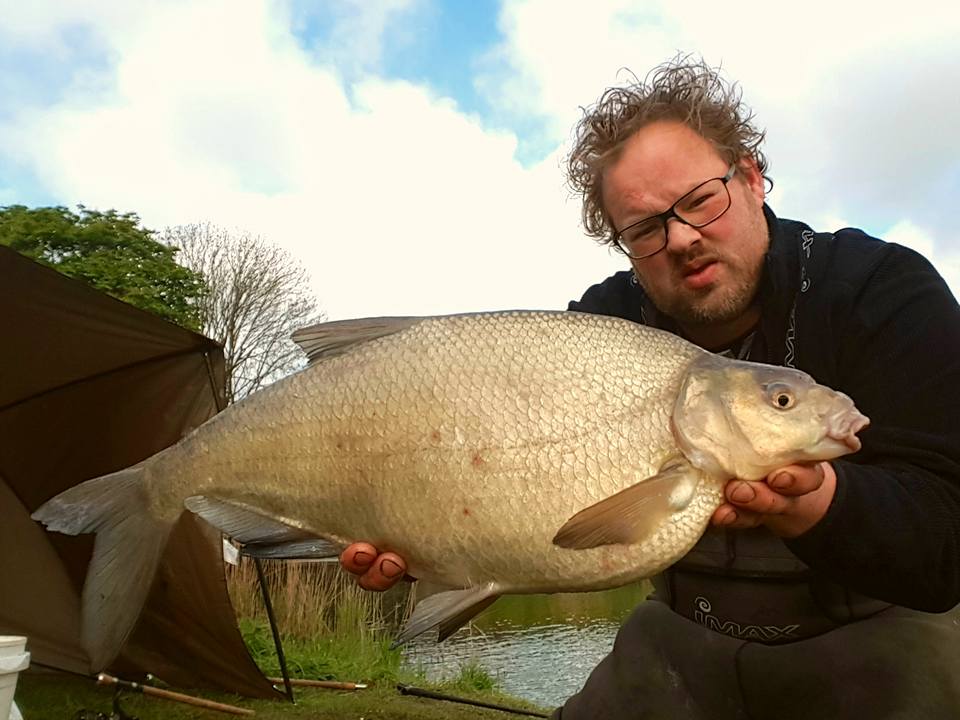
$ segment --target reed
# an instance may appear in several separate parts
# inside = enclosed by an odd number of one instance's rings
[[[359,588],[353,577],[341,570],[338,563],[303,561],[263,561],[264,574],[291,674],[314,679],[383,680],[393,681],[403,676],[401,650],[389,648],[396,626],[403,619],[409,588],[404,585],[388,593],[370,593]],[[242,558],[239,566],[229,566],[227,574],[228,587],[245,641],[251,654],[266,674],[278,675],[279,669],[254,563],[248,558]]]
[[[263,561],[263,569],[278,625],[284,635],[304,639],[333,634],[386,633],[400,620],[406,604],[407,587],[395,593],[370,593],[359,588],[352,576],[342,571],[337,563],[305,561]],[[228,566],[227,579],[229,592],[238,617],[255,621],[267,621],[266,614],[253,561],[244,557],[239,566]]]

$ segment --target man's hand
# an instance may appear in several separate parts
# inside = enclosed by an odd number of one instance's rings
[[[764,525],[779,537],[796,537],[810,529],[822,519],[831,503],[836,489],[836,474],[829,462],[821,462],[813,464],[796,464],[776,470],[760,481],[730,480],[725,487],[726,503],[716,510],[712,517],[712,523],[718,526],[732,528],[748,528]]]
[[[387,552],[381,554],[372,544],[361,542],[348,546],[340,556],[341,566],[346,570],[358,576],[358,584],[366,590],[385,591],[404,578],[407,567],[405,561],[394,553]]]

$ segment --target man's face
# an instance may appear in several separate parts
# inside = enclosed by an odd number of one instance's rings
[[[727,186],[732,201],[729,210],[715,221],[697,230],[674,219],[668,220],[667,245],[659,254],[631,262],[639,282],[658,309],[676,320],[686,330],[735,324],[747,315],[755,297],[769,240],[762,209],[764,198],[763,179],[752,160],[741,162]],[[617,230],[666,210],[679,198],[704,181],[724,176],[730,167],[708,141],[682,123],[663,121],[644,126],[625,143],[620,157],[607,168],[603,177],[603,202]]]

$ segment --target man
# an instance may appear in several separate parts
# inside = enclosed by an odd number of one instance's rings
[[[801,223],[778,219],[765,203],[766,160],[759,148],[762,140],[737,92],[705,64],[680,60],[662,66],[644,83],[608,90],[582,120],[568,166],[572,185],[583,195],[586,232],[620,248],[633,268],[590,288],[571,310],[619,316],[675,332],[712,351],[806,370],[818,381],[849,394],[871,421],[859,453],[841,460],[782,468],[760,482],[730,481],[711,528],[687,557],[654,580],[655,594],[626,621],[611,652],[558,713],[561,718],[946,718],[960,715],[960,549],[960,308],[938,273],[918,254],[849,229],[817,234]],[[341,561],[368,589],[384,589],[404,574],[403,559],[362,543],[347,548]]]

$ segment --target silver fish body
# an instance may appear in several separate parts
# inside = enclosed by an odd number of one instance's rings
[[[281,547],[319,537],[333,549],[361,539],[402,555],[413,576],[448,589],[419,606],[402,640],[439,625],[444,636],[499,594],[587,590],[612,587],[657,573],[684,555],[701,536],[731,477],[757,478],[790,462],[832,458],[857,448],[855,434],[866,422],[849,399],[792,370],[730,361],[710,354],[676,336],[615,318],[571,313],[517,312],[330,323],[303,332],[301,344],[316,357],[309,367],[226,409],[176,445],[132,469],[86,483],[53,499],[34,516],[63,532],[114,532],[113,543],[130,543],[106,520],[78,522],[65,519],[81,505],[88,508],[112,485],[117,512],[137,512],[149,536],[162,539],[186,506],[250,547]],[[119,651],[124,635],[100,627],[93,614],[121,614],[131,627],[143,598],[118,599],[107,607],[85,588],[85,640],[100,663]],[[110,584],[109,569],[94,560],[86,586]],[[130,563],[146,561],[131,550]]]

